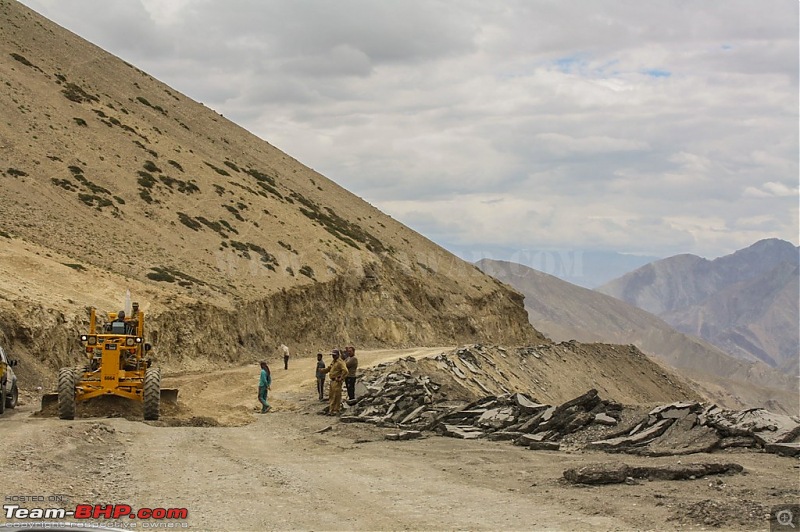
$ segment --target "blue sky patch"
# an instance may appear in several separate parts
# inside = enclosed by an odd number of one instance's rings
[[[643,71],[643,73],[649,76],[657,78],[671,77],[671,72],[661,69],[648,69]]]
[[[586,64],[585,58],[580,55],[572,55],[557,59],[554,62],[555,66],[562,72],[567,73],[575,72],[577,70],[581,70]]]

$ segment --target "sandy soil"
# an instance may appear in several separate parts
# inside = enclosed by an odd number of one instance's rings
[[[133,507],[188,508],[188,519],[169,522],[199,530],[519,530],[564,529],[570,530],[769,529],[767,518],[772,505],[800,502],[800,460],[746,451],[677,457],[641,458],[575,450],[554,452],[532,451],[503,442],[466,441],[429,435],[417,441],[386,441],[383,436],[393,429],[347,423],[316,413],[322,409],[314,388],[312,359],[291,359],[289,371],[273,366],[274,382],[270,399],[275,411],[265,415],[255,414],[258,371],[255,366],[230,369],[214,376],[202,373],[167,376],[163,386],[181,388],[178,407],[165,407],[162,421],[151,423],[120,417],[65,420],[33,415],[39,398],[25,393],[24,404],[0,418],[6,451],[5,505],[15,497],[66,495],[65,503],[47,503],[43,506],[71,508],[78,504],[129,504]],[[680,461],[738,462],[745,467],[745,474],[680,481],[656,481],[598,487],[575,487],[562,481],[563,470],[592,463],[622,461],[632,464],[671,464]],[[361,366],[407,355],[431,355],[448,349],[360,352]],[[141,528],[153,522],[126,519],[116,524]],[[31,508],[38,503],[22,502],[20,506]]]

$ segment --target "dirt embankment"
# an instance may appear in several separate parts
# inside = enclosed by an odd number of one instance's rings
[[[556,344],[544,344],[515,348],[477,345],[465,346],[443,357],[427,358],[406,364],[411,370],[416,364],[436,381],[451,382],[471,391],[473,398],[517,392],[524,392],[542,403],[559,404],[593,388],[604,398],[624,404],[646,404],[699,399],[698,395],[683,379],[646,356],[634,346],[623,346],[604,344],[583,344],[573,341]]]
[[[160,359],[169,367],[177,369],[201,355],[225,362],[250,362],[269,353],[281,342],[291,343],[296,351],[309,353],[349,344],[370,348],[457,344],[477,341],[515,345],[548,341],[529,325],[520,295],[497,282],[480,297],[474,298],[446,289],[448,279],[441,279],[436,283],[425,284],[412,277],[402,275],[391,260],[387,260],[382,268],[374,268],[371,276],[342,276],[329,282],[282,291],[259,300],[242,303],[235,312],[198,303],[180,309],[164,311],[157,316],[152,328]]]
[[[140,301],[147,312],[146,339],[154,345],[153,355],[162,366],[171,371],[208,369],[252,362],[270,355],[279,343],[286,342],[297,353],[327,352],[332,346],[350,344],[368,348],[471,343],[476,341],[518,345],[548,341],[528,324],[520,295],[498,282],[488,282],[479,289],[458,290],[457,281],[427,270],[410,274],[394,259],[388,257],[380,264],[374,264],[359,274],[349,273],[331,280],[275,292],[257,299],[224,305],[171,295],[150,293],[154,301]],[[24,386],[51,387],[58,367],[77,365],[83,360],[77,337],[88,330],[88,306],[111,300],[109,281],[101,286],[85,275],[49,261],[44,254],[20,249],[13,253],[8,249],[3,264],[12,272],[19,257],[36,261],[44,270],[42,283],[52,282],[53,273],[45,268],[55,264],[73,287],[74,294],[59,296],[58,287],[49,285],[53,292],[49,300],[43,292],[34,299],[15,295],[11,289],[19,280],[6,287],[0,280],[0,342],[20,363],[18,375]],[[423,274],[436,280],[427,284],[418,277]],[[37,267],[30,273],[35,291]],[[119,310],[99,307],[98,312]],[[80,300],[81,291],[87,296]]]

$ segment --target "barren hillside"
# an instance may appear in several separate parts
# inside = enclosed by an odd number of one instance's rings
[[[1,0],[0,5],[0,74],[4,82],[0,91],[0,188],[0,325],[0,340],[14,351],[52,366],[68,359],[73,337],[86,321],[88,305],[107,311],[119,310],[127,288],[152,316],[158,354],[165,363],[184,364],[204,355],[228,361],[252,360],[285,338],[301,349],[343,341],[374,346],[432,345],[489,340],[511,344],[543,339],[527,323],[521,296],[381,212],[373,206],[206,107],[11,0]]]

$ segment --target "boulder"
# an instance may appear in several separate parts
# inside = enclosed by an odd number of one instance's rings
[[[498,409],[492,409],[485,412],[477,419],[476,424],[482,427],[488,427],[494,429],[498,429],[510,425],[514,422],[515,418],[513,409],[509,407]]]
[[[629,465],[621,463],[601,463],[582,467],[568,469],[563,472],[564,477],[569,483],[596,485],[603,484],[624,483],[629,474]]]
[[[601,463],[583,467],[565,470],[563,475],[566,480],[572,483],[599,485],[600,484],[624,483],[628,478],[658,480],[693,480],[707,475],[718,474],[740,473],[744,470],[741,465],[734,463],[698,463],[657,466],[632,466],[622,463]]]
[[[525,414],[534,414],[549,407],[549,405],[544,405],[533,401],[523,394],[519,393],[515,393],[512,397],[515,403],[520,407],[520,411]]]
[[[406,415],[400,422],[402,424],[406,424],[410,422],[419,417],[422,412],[426,409],[426,405],[422,405],[413,410],[410,414]]]
[[[410,430],[406,431],[402,431],[400,434],[400,439],[403,440],[417,439],[422,437],[422,433],[421,431],[413,430]]]
[[[357,380],[355,384],[355,394],[356,398],[360,398],[369,394],[369,391],[367,387],[359,380]]]
[[[486,437],[490,440],[495,441],[499,441],[514,440],[520,437],[522,434],[521,432],[513,431],[499,431],[491,433]]]
[[[602,425],[611,426],[615,425],[619,422],[616,419],[604,413],[599,413],[594,415],[593,423],[594,422]]]
[[[485,433],[471,426],[445,424],[443,427],[443,435],[463,439],[476,439],[482,437]]]
[[[773,413],[760,408],[739,411],[725,410],[720,409],[712,412],[704,412],[703,418],[706,424],[715,428],[724,436],[752,436],[763,445],[774,443],[786,443],[794,441],[800,434],[800,424],[797,419],[790,416]]]
[[[692,463],[688,464],[680,464],[661,466],[642,466],[629,468],[629,475],[635,478],[646,478],[652,480],[694,480],[709,475],[733,473],[740,473],[744,470],[741,465],[734,463]]]
[[[693,418],[696,418],[696,414],[690,414],[682,419],[678,419],[660,436],[641,448],[636,448],[633,452],[643,455],[652,456],[665,456],[682,455],[713,451],[719,444],[721,439],[714,429],[707,427],[693,425]]]
[[[603,450],[619,450],[628,447],[643,445],[661,435],[673,423],[673,419],[663,419],[646,429],[638,432],[632,435],[591,442],[586,446],[589,448]]]
[[[721,438],[719,443],[717,447],[720,449],[735,448],[748,448],[756,446],[757,444],[754,438],[750,436],[734,436],[728,437]]]
[[[541,421],[544,417],[546,411],[554,407],[548,407],[547,409],[539,411],[538,413],[533,415],[530,419],[519,425],[517,429],[521,432],[529,433],[534,431],[538,426]]]
[[[768,452],[791,457],[800,457],[800,443],[772,443],[764,445],[764,449]]]
[[[540,433],[541,434],[523,434],[514,441],[515,445],[526,446],[544,441],[545,435]]]
[[[557,442],[553,442],[543,441],[541,442],[532,442],[529,446],[528,444],[528,449],[533,450],[559,450],[561,445]]]
[[[673,403],[657,406],[649,412],[649,415],[657,416],[658,418],[677,417],[682,417],[690,412],[697,412],[703,409],[701,403],[691,402],[675,402]],[[682,412],[679,415],[678,412]]]

